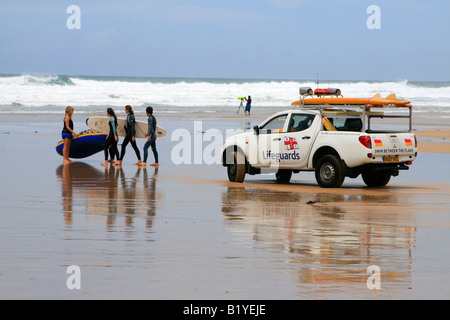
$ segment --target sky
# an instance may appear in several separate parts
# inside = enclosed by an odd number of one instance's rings
[[[240,0],[150,0],[144,1],[88,0],[0,0],[0,74],[33,74],[111,76],[221,78],[309,80],[318,77],[325,80],[450,81],[450,1],[444,0]],[[75,4],[79,9],[79,16],[66,9]],[[378,6],[379,14],[367,9],[372,5]],[[70,29],[69,25],[79,24],[79,29]]]

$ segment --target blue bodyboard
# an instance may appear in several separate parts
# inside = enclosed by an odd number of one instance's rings
[[[69,157],[72,158],[85,158],[104,150],[104,148],[108,134],[104,133],[94,130],[86,130],[81,132],[79,136],[72,139],[70,148]],[[62,156],[62,153],[64,145],[64,141],[62,140],[57,143],[56,148],[57,153]]]

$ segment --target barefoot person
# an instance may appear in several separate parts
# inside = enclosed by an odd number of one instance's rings
[[[108,152],[109,150],[110,157],[110,161],[113,165],[114,163],[114,159],[115,157],[118,161],[119,159],[119,153],[117,147],[118,140],[117,127],[117,118],[113,109],[108,107],[107,111],[107,115],[110,117],[109,122],[109,134],[106,139],[107,140],[104,149],[105,159],[106,160],[100,164],[104,165],[108,164]]]
[[[144,151],[144,161],[139,165],[145,168],[148,155],[148,148],[151,147],[155,159],[155,163],[151,164],[151,166],[158,167],[159,167],[158,157],[158,153],[156,147],[156,120],[154,116],[153,115],[153,108],[149,106],[149,107],[146,108],[146,113],[148,117],[148,131],[146,135],[145,136],[147,140],[145,144],[143,149]]]
[[[134,113],[131,106],[127,105],[125,108],[125,111],[127,115],[127,124],[125,128],[126,134],[122,144],[121,153],[119,160],[115,163],[116,165],[120,166],[124,157],[126,151],[126,147],[130,141],[138,159],[138,163],[134,163],[138,165],[143,162],[141,161],[140,152],[136,144],[135,137],[135,120]]]
[[[73,124],[72,117],[74,110],[74,108],[70,106],[67,106],[65,112],[64,122],[64,126],[62,132],[62,138],[64,142],[63,153],[63,164],[68,164],[74,162],[69,159],[70,147],[73,136],[79,136],[79,134],[73,131]]]

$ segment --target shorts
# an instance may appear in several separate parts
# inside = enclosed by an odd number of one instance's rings
[[[251,106],[250,105],[246,105],[245,110],[246,111],[250,111]]]
[[[72,134],[70,133],[66,133],[62,132],[62,139],[67,139],[65,138],[69,139],[72,139]]]

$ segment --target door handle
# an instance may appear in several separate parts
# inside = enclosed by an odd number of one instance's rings
[[[301,138],[303,139],[310,139],[312,137],[308,136],[304,136],[304,137]]]
[[[281,141],[281,138],[274,138],[273,141]]]

